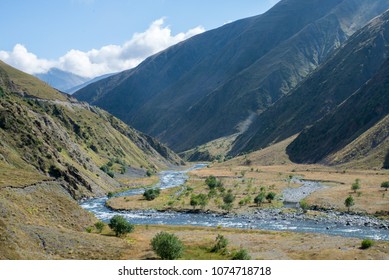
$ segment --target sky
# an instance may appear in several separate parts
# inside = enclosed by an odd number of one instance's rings
[[[229,22],[263,13],[276,4],[279,0],[121,0],[0,0],[0,8],[2,15],[0,19],[0,60],[30,74],[44,73],[53,67],[90,78],[108,73],[116,72],[135,67],[147,57],[190,37],[221,26]]]

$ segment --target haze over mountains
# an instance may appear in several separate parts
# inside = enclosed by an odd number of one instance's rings
[[[323,1],[283,0],[263,15],[241,20],[191,38],[149,58],[136,68],[126,71],[85,87],[75,94],[78,99],[90,102],[107,110],[131,125],[156,137],[177,151],[183,151],[212,140],[239,132],[243,133],[230,154],[245,152],[266,146],[283,138],[275,132],[273,136],[262,133],[263,127],[261,120],[264,111],[282,102],[300,82],[325,61],[353,34],[374,18],[389,8],[389,0],[366,1],[362,0],[337,0]],[[307,125],[323,116],[337,105],[328,106],[325,102],[316,106],[323,106],[315,116],[301,123],[293,132],[298,133]],[[343,100],[362,85],[350,85],[351,92],[335,98]],[[295,101],[299,104],[306,100],[300,99]],[[245,121],[246,126],[238,125]],[[262,142],[261,137],[269,139]],[[314,109],[308,106],[307,111]],[[319,83],[323,82],[327,79],[323,78]],[[379,69],[379,63],[374,66]]]

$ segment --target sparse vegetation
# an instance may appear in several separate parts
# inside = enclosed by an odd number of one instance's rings
[[[184,250],[184,246],[179,238],[175,235],[170,233],[164,232],[159,232],[151,241],[151,245],[153,250],[161,259],[166,260],[174,260],[180,258],[182,255]]]

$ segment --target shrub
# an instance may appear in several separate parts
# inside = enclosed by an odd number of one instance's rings
[[[232,204],[234,202],[235,198],[235,197],[232,193],[228,192],[227,194],[223,196],[223,202],[226,204]]]
[[[151,177],[154,173],[152,170],[148,169],[147,168],[146,175],[146,176]]]
[[[121,236],[127,233],[129,233],[133,231],[135,226],[130,223],[123,217],[119,215],[115,215],[115,216],[111,218],[109,225],[110,228],[115,232],[116,236]]]
[[[112,192],[108,192],[107,196],[108,198],[112,198],[114,195],[114,193]]]
[[[218,182],[215,176],[211,175],[207,177],[205,181],[206,185],[211,189],[213,189],[217,187]]]
[[[207,195],[203,194],[199,194],[197,195],[193,195],[191,196],[190,205],[196,208],[196,206],[201,206],[199,207],[204,208],[208,203],[208,199]]]
[[[350,194],[350,196],[346,198],[344,203],[345,205],[348,209],[349,212],[350,210],[350,208],[355,205],[354,200],[354,199]]]
[[[157,234],[156,234],[152,240],[151,241],[151,245],[153,250],[161,259],[166,260],[172,260],[180,258],[182,256],[184,249],[184,247],[182,243],[179,239],[178,237],[173,234],[170,234],[166,232],[161,232]]]
[[[225,253],[229,242],[227,238],[226,238],[222,235],[218,234],[218,236],[216,237],[214,246],[212,247],[210,251],[216,253],[216,252]]]
[[[389,181],[386,181],[381,183],[381,188],[384,188],[386,192],[388,190],[389,186]]]
[[[250,260],[251,258],[252,257],[248,254],[247,250],[243,249],[239,249],[241,250],[235,252],[232,257],[232,260]]]
[[[276,195],[277,194],[273,192],[269,192],[266,196],[266,201],[267,199],[269,203],[273,202],[271,201],[275,199]]]
[[[369,239],[366,239],[361,242],[361,246],[360,248],[365,250],[366,249],[367,249],[374,245],[374,241],[373,241]]]
[[[99,233],[101,233],[105,226],[105,224],[103,222],[99,221],[94,224],[94,225],[96,229],[98,232]]]
[[[158,197],[160,194],[160,189],[158,188],[154,189],[148,189],[144,192],[143,196],[147,199],[145,200],[151,201]]]
[[[263,203],[263,202],[265,199],[265,193],[261,192],[261,193],[257,195],[254,199],[254,203],[258,204],[256,205],[259,206]]]
[[[353,184],[352,184],[351,188],[354,192],[354,193],[358,190],[360,189],[360,180],[358,179],[357,178]]]
[[[306,213],[309,208],[309,205],[306,200],[301,200],[299,204],[304,213]]]

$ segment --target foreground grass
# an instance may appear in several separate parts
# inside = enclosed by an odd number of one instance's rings
[[[152,250],[150,244],[151,239],[160,231],[165,231],[176,234],[183,242],[185,247],[184,256],[180,259],[191,260],[214,260],[231,259],[231,255],[233,251],[242,248],[247,250],[252,259],[287,260],[290,259],[318,260],[335,259],[352,260],[356,259],[363,260],[375,259],[373,260],[389,259],[389,242],[377,241],[374,246],[365,251],[360,249],[361,240],[356,238],[347,238],[335,236],[330,236],[318,234],[306,234],[287,232],[279,232],[256,230],[248,230],[225,228],[217,228],[182,226],[150,225],[138,225],[134,232],[123,238],[129,244],[130,249],[126,250],[124,256],[129,259],[159,259]],[[225,236],[229,241],[226,254],[211,253],[210,249],[213,245],[218,234]],[[104,234],[111,235],[109,232]]]

